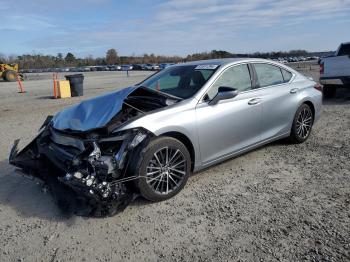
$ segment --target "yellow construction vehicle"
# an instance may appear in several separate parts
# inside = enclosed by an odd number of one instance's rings
[[[18,64],[1,64],[0,62],[0,79],[3,78],[5,82],[6,81],[16,81],[18,72]]]

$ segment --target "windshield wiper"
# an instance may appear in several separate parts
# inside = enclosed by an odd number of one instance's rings
[[[148,86],[143,86],[142,85],[138,86],[138,87],[151,91],[155,93],[159,93],[164,96],[166,96],[173,99],[179,100],[183,100],[183,98],[168,94],[159,90],[152,89],[147,87]]]

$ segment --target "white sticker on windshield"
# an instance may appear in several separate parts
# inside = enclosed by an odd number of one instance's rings
[[[207,70],[211,70],[215,69],[220,65],[210,64],[206,64],[204,65],[197,65],[195,69],[196,70],[204,70],[202,69]]]

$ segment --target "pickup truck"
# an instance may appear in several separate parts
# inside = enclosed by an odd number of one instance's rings
[[[339,85],[348,86],[350,85],[350,42],[342,43],[337,50],[333,56],[323,58],[320,62],[320,83],[325,86],[323,88],[323,93],[325,97],[329,98],[335,96],[336,90]]]

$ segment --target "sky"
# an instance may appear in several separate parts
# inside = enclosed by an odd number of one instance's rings
[[[93,56],[104,56],[109,48],[115,48],[119,55],[140,55],[152,53],[162,55],[177,55],[184,56],[188,54],[214,50],[224,50],[235,53],[245,53],[300,49],[311,51],[335,50],[341,42],[350,42],[350,0],[153,0],[86,0],[82,1],[72,0],[0,0],[0,36],[1,42],[0,53],[7,55],[14,55],[38,53],[55,55],[60,52],[64,54],[70,51],[78,57]]]

